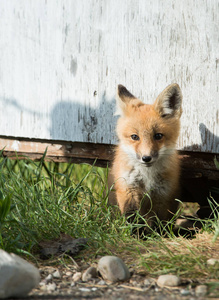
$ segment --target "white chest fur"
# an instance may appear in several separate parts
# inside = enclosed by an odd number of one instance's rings
[[[139,188],[143,189],[145,193],[151,194],[152,193],[156,193],[164,196],[168,194],[171,188],[170,184],[162,174],[163,172],[163,167],[161,163],[157,162],[157,163],[150,167],[148,167],[145,165],[141,163],[137,163],[128,171],[123,171],[121,175],[123,176],[120,176],[124,179],[124,183],[126,184],[128,188],[133,188],[137,189]]]

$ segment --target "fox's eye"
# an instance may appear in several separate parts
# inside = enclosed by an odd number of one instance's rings
[[[139,136],[135,134],[131,135],[132,140],[136,140],[134,141],[140,140]]]
[[[161,140],[163,138],[163,134],[161,133],[157,133],[154,135],[154,139],[157,140]]]

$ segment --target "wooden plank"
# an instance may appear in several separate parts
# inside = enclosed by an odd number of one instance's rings
[[[0,148],[3,149],[4,147],[4,153],[8,153],[12,158],[17,152],[17,155],[30,155],[36,156],[36,158],[42,157],[42,154],[47,150],[47,157],[54,157],[54,159],[57,157],[75,158],[87,158],[92,159],[111,160],[114,146],[112,145],[97,144],[91,143],[69,142],[60,141],[54,142],[56,141],[31,140],[21,138],[16,140],[12,138],[7,139],[3,138],[0,138]]]
[[[47,160],[51,160],[55,162],[88,162],[92,163],[97,160],[96,165],[105,166],[112,161],[114,153],[115,145],[87,143],[55,141],[26,139],[22,138],[16,139],[12,137],[10,138],[0,137],[0,149],[4,149],[3,154],[13,159],[17,157],[21,159],[26,156],[32,159],[40,159],[47,149],[46,158]],[[186,151],[178,151],[182,162],[182,167],[185,173],[192,175],[192,177],[201,177],[203,174],[211,178],[219,178],[219,172],[214,163],[214,158],[219,159],[219,155],[217,154]]]
[[[27,157],[33,160],[37,160],[41,159],[45,151],[47,151],[46,156],[46,160],[50,160],[56,162],[70,162],[81,163],[85,162],[93,164],[97,160],[96,166],[97,165],[106,167],[107,163],[111,161],[113,157],[114,145],[109,145],[89,143],[71,142],[56,141],[36,140],[32,140],[21,138],[17,139],[11,138],[0,137],[0,149],[4,149],[3,155],[9,157],[13,159],[19,158],[20,159]]]

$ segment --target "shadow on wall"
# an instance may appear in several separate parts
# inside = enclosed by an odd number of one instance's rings
[[[83,105],[71,99],[61,100],[57,103],[50,114],[51,125],[48,129],[49,133],[48,139],[68,141],[77,141],[98,143],[115,144],[117,140],[115,131],[115,127],[118,116],[114,116],[116,109],[116,102],[115,98],[107,99],[105,94],[103,94],[97,108],[94,108],[88,105]],[[181,150],[189,151],[219,153],[219,137],[214,134],[202,123],[199,126],[199,130],[201,138],[201,144],[194,144],[185,147]],[[35,120],[35,126],[38,126],[37,122],[43,123],[43,119],[48,115],[44,112],[38,112],[27,108],[14,99],[0,99],[6,106],[13,107],[22,114],[22,112],[33,115]],[[95,92],[93,97],[96,97]],[[25,126],[24,122],[23,126]]]
[[[102,94],[100,102],[96,108],[90,104],[82,105],[72,99],[60,100],[54,107],[49,115],[50,121],[50,125],[44,130],[44,137],[45,135],[45,130],[48,132],[46,139],[50,140],[75,141],[112,144],[115,144],[117,140],[115,130],[115,126],[117,118],[114,114],[115,112],[116,101],[114,98],[110,99],[107,99],[105,94]],[[48,112],[45,111],[39,112],[21,105],[18,100],[5,98],[0,100],[8,109],[8,115],[11,119],[14,114],[10,109],[11,106],[19,112],[19,118],[22,118],[23,127],[25,125],[25,114],[33,116],[33,126],[40,128],[43,126],[48,126]],[[22,133],[14,135],[28,138],[34,137],[38,134],[37,138],[42,139],[43,138],[38,131],[34,132],[30,129],[28,136],[23,136]],[[96,92],[93,97],[96,103]],[[19,121],[17,125],[21,124],[21,121]],[[13,135],[9,133],[8,135]]]
[[[185,147],[181,150],[190,151],[211,152],[215,153],[219,153],[219,137],[214,134],[202,123],[200,124],[199,125],[199,130],[201,138],[201,144],[194,144],[190,146]]]
[[[82,105],[75,101],[70,100],[59,101],[55,106],[52,111],[50,116],[51,118],[50,137],[55,140],[76,141],[87,142],[112,144],[116,142],[115,126],[117,118],[114,114],[115,110],[115,99],[106,99],[106,95],[102,95],[101,100],[96,109],[88,105]]]

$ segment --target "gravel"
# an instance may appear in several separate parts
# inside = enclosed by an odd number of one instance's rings
[[[43,267],[40,269],[41,277],[41,281],[39,286],[31,292],[28,299],[98,299],[121,300],[163,300],[176,299],[186,300],[207,299],[208,296],[213,297],[209,292],[206,285],[199,283],[196,281],[187,280],[176,276],[175,281],[174,286],[158,285],[159,278],[171,279],[173,275],[164,276],[164,277],[153,278],[137,273],[132,268],[131,277],[123,281],[112,282],[103,278],[99,272],[97,272],[98,267],[98,263],[90,266],[86,264],[79,267],[73,266],[73,265],[67,268],[62,266],[61,267],[51,271],[51,269],[47,267]],[[88,276],[88,280],[84,281],[85,274],[92,274],[92,277]],[[53,274],[58,271],[62,277],[58,278]]]

